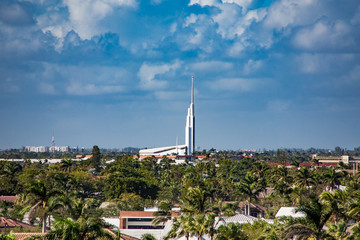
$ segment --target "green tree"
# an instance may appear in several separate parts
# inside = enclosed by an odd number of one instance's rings
[[[178,217],[173,219],[173,223],[172,228],[169,232],[164,238],[165,240],[177,238],[184,237],[188,240],[193,235],[194,229],[194,218],[192,215],[188,214],[183,214]]]
[[[336,188],[341,184],[341,179],[343,178],[344,174],[343,172],[339,170],[335,170],[334,168],[329,168],[327,172],[324,175],[324,181],[327,186],[328,186],[329,190],[330,191],[331,191]]]
[[[0,240],[16,240],[16,239],[12,232],[8,233],[10,234],[4,234],[0,233]]]
[[[238,186],[238,190],[240,194],[242,194],[246,196],[248,200],[247,209],[248,209],[247,214],[247,215],[251,215],[251,209],[250,211],[251,203],[253,200],[257,200],[260,193],[265,189],[266,185],[263,179],[258,180],[258,177],[252,174],[247,174],[244,179],[240,183]]]
[[[184,192],[184,196],[182,198],[182,203],[181,208],[183,212],[190,213],[197,215],[197,214],[204,213],[208,211],[210,206],[208,201],[209,197],[208,192],[198,187],[190,187]]]
[[[238,223],[229,223],[226,225],[221,225],[218,230],[218,233],[215,238],[217,240],[248,240],[248,236],[243,232],[240,224]]]
[[[94,145],[92,151],[91,164],[94,169],[98,172],[101,170],[101,155],[99,147],[96,145]]]
[[[143,234],[141,237],[141,240],[156,240],[156,239],[152,234],[146,233],[147,234]]]
[[[280,149],[278,149],[277,152],[277,158],[280,164],[282,164],[284,166],[286,165],[288,157],[287,152],[284,151]]]
[[[93,240],[107,239],[111,240],[115,239],[115,236],[109,232],[105,231],[102,223],[98,221],[75,221],[70,218],[65,219],[61,218],[55,220],[54,227],[50,232],[45,235],[45,240],[84,240],[82,239]]]
[[[196,235],[198,240],[201,240],[204,234],[206,234],[208,229],[208,223],[206,214],[199,214],[194,217],[194,221],[193,234]]]
[[[66,159],[63,159],[60,163],[60,168],[61,170],[66,172],[70,172],[74,164],[74,161],[70,159],[64,158]]]
[[[296,186],[300,187],[301,188],[305,188],[310,186],[314,184],[315,184],[314,176],[312,172],[306,167],[301,167],[296,176],[296,180],[295,181]]]
[[[309,201],[301,201],[299,206],[296,210],[296,212],[302,212],[307,216],[298,218],[289,218],[286,223],[286,226],[283,232],[283,238],[291,238],[296,236],[300,239],[305,239],[311,237],[315,238],[317,240],[328,238],[332,239],[332,236],[324,229],[325,223],[329,220],[333,213],[332,209],[325,204],[323,204],[317,196],[311,196]]]
[[[29,214],[35,213],[35,212],[41,217],[42,221],[42,232],[45,233],[46,229],[46,222],[49,212],[55,209],[52,207],[56,205],[50,204],[54,201],[51,199],[62,194],[61,192],[57,190],[53,190],[48,188],[43,181],[39,180],[38,181],[34,181],[30,184],[28,192],[26,196],[26,203],[30,203],[30,210]]]
[[[171,219],[171,214],[172,204],[168,201],[160,201],[158,204],[158,211],[154,213],[155,218],[153,219],[152,223],[155,225],[163,224],[166,222]]]
[[[341,219],[346,220],[348,219],[347,208],[348,203],[347,202],[349,195],[346,191],[334,190],[336,191],[330,192],[325,191],[320,195],[320,199],[323,203],[328,205],[332,212],[333,213],[331,218],[332,222],[337,222]]]

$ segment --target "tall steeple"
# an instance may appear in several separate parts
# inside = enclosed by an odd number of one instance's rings
[[[193,155],[195,148],[195,123],[194,104],[194,78],[192,75],[192,80],[191,97],[191,101],[190,105],[188,109],[188,112],[186,120],[185,135],[185,144],[187,147],[187,155]]]
[[[191,97],[191,104],[194,104],[194,76],[192,76],[192,82]]]

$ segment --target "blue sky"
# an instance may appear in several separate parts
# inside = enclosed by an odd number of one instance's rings
[[[1,0],[0,8],[0,148],[20,147],[27,145],[50,145],[53,131],[57,145],[115,147],[155,147],[175,144],[177,136],[180,144],[184,142],[185,119],[190,98],[191,75],[195,76],[195,103],[197,145],[201,148],[231,149],[248,148],[332,148],[339,146],[350,149],[360,146],[360,2],[355,0],[185,0]]]

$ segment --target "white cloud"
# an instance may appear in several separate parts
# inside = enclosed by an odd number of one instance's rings
[[[215,0],[190,0],[189,6],[198,4],[199,5],[203,7],[206,6],[215,6],[219,4],[219,1]]]
[[[156,79],[158,75],[161,75],[175,70],[179,68],[181,64],[179,61],[176,61],[172,64],[151,65],[147,63],[143,63],[139,70],[137,74],[140,80],[140,88],[147,90],[151,90],[162,89],[166,87],[167,86],[167,82],[163,80],[160,80]]]
[[[228,39],[233,39],[237,37],[241,36],[246,32],[253,22],[259,22],[265,18],[266,14],[266,9],[259,9],[251,10],[247,12],[242,11],[240,7],[236,7],[230,4],[224,4],[218,6],[221,12],[213,17],[213,19],[218,25],[217,33],[219,33],[223,38]]]
[[[303,29],[298,32],[293,39],[293,43],[296,47],[308,50],[319,50],[340,49],[354,46],[355,42],[350,35],[352,29],[347,24],[341,21],[338,21],[333,24],[331,24],[325,21],[320,21],[311,26]]]
[[[202,62],[197,62],[190,65],[191,69],[196,71],[203,72],[224,71],[225,71],[229,70],[233,68],[233,63],[228,62],[216,61],[204,61]]]
[[[296,57],[295,58],[296,62],[297,62],[300,69],[303,73],[315,73],[319,71],[325,72],[322,66],[322,63],[324,60],[323,56],[318,54],[303,54]]]
[[[264,23],[266,27],[273,29],[281,30],[289,26],[295,26],[308,24],[312,22],[322,14],[318,7],[318,0],[280,0],[282,1],[275,2],[269,7],[267,16]]]
[[[239,42],[235,42],[227,51],[227,55],[229,55],[231,57],[240,57],[240,56],[243,52],[245,49],[245,45],[244,47],[243,43]]]
[[[172,23],[174,24],[171,24],[170,28],[169,32],[170,30],[170,33],[175,33],[177,29],[177,23]]]
[[[186,28],[186,23],[191,25],[192,28],[190,33],[184,34],[185,35],[180,34],[182,38],[178,41],[183,50],[197,49],[201,49],[207,53],[212,52],[213,48],[213,42],[212,37],[213,31],[215,24],[213,20],[208,16],[204,14],[196,15],[191,14],[186,20],[182,28]]]
[[[75,30],[79,35],[83,39],[89,39],[96,34],[101,32],[98,22],[113,12],[116,7],[126,6],[131,7],[136,7],[138,3],[134,0],[63,0],[65,5],[67,6],[70,14],[69,18]]]
[[[312,74],[328,74],[335,75],[340,74],[344,71],[347,72],[352,63],[355,59],[355,54],[340,54],[338,52],[334,53],[314,53],[310,54],[310,53],[297,54],[294,58],[294,63],[297,69],[299,69],[301,73]]]
[[[222,0],[223,3],[233,3],[238,5],[242,7],[243,8],[243,12],[245,12],[248,7],[252,4],[253,0]]]
[[[210,82],[208,84],[211,89],[218,91],[229,91],[246,92],[250,91],[254,88],[257,81],[256,79],[240,78],[225,78]]]
[[[66,88],[66,92],[71,95],[96,95],[107,94],[123,92],[123,90],[124,90],[122,86],[100,85],[90,84],[85,84],[77,82],[73,82]]]
[[[244,69],[244,74],[249,74],[254,72],[260,68],[263,64],[264,63],[260,60],[256,61],[256,60],[251,59],[245,64]]]
[[[187,27],[191,24],[196,23],[197,19],[198,19],[197,15],[196,15],[192,13],[191,15],[185,18],[184,22],[183,27]]]
[[[39,82],[38,88],[41,93],[50,94],[66,93],[70,95],[97,95],[124,92],[126,83],[132,77],[126,70],[118,67],[98,66],[86,66],[70,65],[70,66],[59,64],[50,64],[44,62],[42,65],[42,71],[40,75],[32,77],[35,79],[46,79],[45,81]]]
[[[37,23],[43,32],[49,31],[56,37],[60,39],[64,38],[69,31],[74,30],[79,35],[81,39],[90,39],[95,35],[100,34],[107,30],[104,26],[99,24],[100,21],[113,13],[116,8],[121,7],[127,7],[136,8],[137,4],[136,0],[63,0],[62,5],[52,6],[48,7],[46,13],[37,17]],[[56,47],[61,48],[62,44],[61,40]]]

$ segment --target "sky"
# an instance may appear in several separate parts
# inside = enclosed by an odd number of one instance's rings
[[[0,149],[45,145],[50,146],[53,132],[57,146],[90,147],[97,145],[102,148],[157,147],[173,145],[184,142],[186,114],[190,101],[191,75],[195,80],[196,145],[200,149],[229,149],[326,148],[333,149],[337,146],[349,149],[360,146],[360,2],[356,0],[128,0],[0,0]]]

